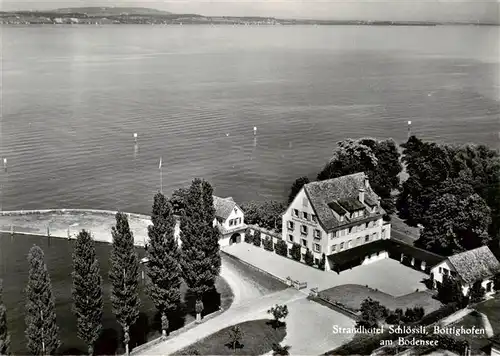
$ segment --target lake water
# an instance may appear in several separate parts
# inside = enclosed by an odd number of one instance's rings
[[[216,195],[235,197],[235,201],[283,199],[295,178],[305,174],[315,177],[340,139],[368,136],[405,140],[407,133],[407,120],[413,121],[413,132],[426,139],[449,142],[478,142],[499,148],[499,27],[412,27],[300,26],[292,27],[130,26],[2,27],[2,76],[0,156],[8,158],[8,172],[1,172],[0,209],[89,208],[149,213],[153,195],[160,187],[159,158],[163,156],[163,188],[165,193],[186,185],[195,177],[202,177],[214,184]],[[139,134],[139,144],[134,146],[133,132]],[[253,136],[253,126],[258,128],[257,138]]]

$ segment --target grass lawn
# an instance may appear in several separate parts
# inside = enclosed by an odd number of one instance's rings
[[[482,335],[470,335],[452,336],[455,338],[461,340],[465,340],[469,342],[471,349],[472,355],[480,355],[487,348],[490,343],[486,334]],[[482,319],[480,314],[474,311],[469,314],[458,322],[452,325],[458,328],[462,326],[467,329],[471,329],[474,325],[477,328],[483,328],[483,324]]]
[[[360,308],[362,301],[369,297],[379,302],[386,307],[392,310],[399,308],[405,309],[409,307],[420,306],[424,307],[426,314],[437,309],[441,306],[440,302],[432,298],[430,294],[424,291],[411,293],[400,297],[395,297],[391,295],[362,285],[347,284],[328,289],[320,292],[320,296],[330,301],[334,301],[340,303],[351,310],[356,311]]]
[[[392,229],[409,236],[412,240],[411,242],[409,241],[411,244],[420,237],[420,229],[416,227],[409,226],[406,222],[397,216],[397,214],[392,214],[390,224],[391,222],[391,227]]]
[[[272,350],[272,344],[275,343],[279,344],[286,336],[286,326],[282,326],[276,329],[271,326],[269,319],[262,319],[249,321],[238,324],[242,333],[241,345],[234,350],[229,343],[229,331],[232,327],[228,327],[217,332],[205,338],[174,354],[175,355],[193,355],[195,349],[201,355],[262,355]]]
[[[475,309],[480,312],[486,315],[490,322],[494,332],[496,334],[500,333],[500,294],[497,294],[495,297],[477,305]]]

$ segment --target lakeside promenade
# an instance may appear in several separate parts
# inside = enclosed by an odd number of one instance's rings
[[[0,212],[0,232],[9,233],[47,236],[49,232],[51,237],[75,239],[77,234],[83,229],[90,231],[95,241],[110,243],[112,242],[111,228],[116,224],[115,216],[116,211],[81,209],[49,209],[45,210],[30,210],[4,211]],[[147,231],[148,226],[152,224],[149,216],[131,213],[127,213],[130,227],[134,237],[134,245],[143,247],[148,240]]]

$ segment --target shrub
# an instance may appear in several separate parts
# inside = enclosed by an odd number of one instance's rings
[[[245,232],[244,240],[245,242],[251,244],[249,243],[253,243],[253,237],[250,232],[250,229],[247,229]]]
[[[482,286],[480,281],[474,283],[470,290],[469,295],[469,302],[472,303],[477,303],[483,300],[485,296],[485,290]]]
[[[253,244],[258,247],[262,246],[261,245],[261,235],[260,231],[256,230],[254,233],[253,238]]]
[[[428,325],[433,324],[433,323],[450,315],[459,309],[458,304],[456,303],[450,303],[426,315],[420,320],[419,324],[422,325]]]
[[[273,250],[274,252],[273,242],[272,238],[268,236],[263,241],[263,245],[264,249],[272,252]]]
[[[299,244],[295,243],[294,243],[290,251],[291,256],[294,260],[299,261],[301,260],[301,247]]]
[[[288,247],[286,242],[282,240],[278,240],[275,246],[275,252],[279,255],[286,257],[288,256]]]
[[[326,261],[326,257],[324,253],[323,252],[322,257],[318,265],[318,269],[322,270],[323,272],[325,269]]]
[[[452,277],[448,276],[443,276],[443,280],[442,284],[438,287],[438,298],[441,302],[445,304],[454,303],[459,303],[459,304],[463,302],[463,296],[461,288],[459,281]]]
[[[278,327],[284,324],[284,320],[285,320],[289,313],[287,305],[280,305],[276,304],[276,305],[268,310],[267,313],[273,315],[275,328],[276,327]]]
[[[314,262],[314,257],[311,251],[307,248],[304,258],[305,263],[310,266],[313,266]]]
[[[362,302],[361,307],[361,317],[358,321],[356,325],[359,326],[363,326],[369,328],[377,327],[380,320],[385,320],[389,314],[388,309],[384,306],[380,304],[381,303],[370,298],[367,298]]]

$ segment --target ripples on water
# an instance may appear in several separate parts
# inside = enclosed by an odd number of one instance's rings
[[[271,27],[257,28],[185,26],[180,27],[125,26],[81,27],[3,27],[3,85],[0,157],[8,157],[8,173],[2,173],[1,209],[94,208],[149,213],[153,194],[160,186],[158,160],[163,157],[163,188],[166,193],[187,184],[195,177],[202,177],[212,182],[219,196],[232,196],[237,200],[284,198],[294,179],[301,175],[314,176],[330,156],[337,141],[347,137],[372,136],[405,140],[407,120],[412,120],[414,132],[427,139],[451,142],[476,142],[498,147],[499,116],[498,95],[498,27]],[[133,132],[139,135],[138,147],[134,147]],[[252,128],[258,126],[258,136],[254,138]]]

